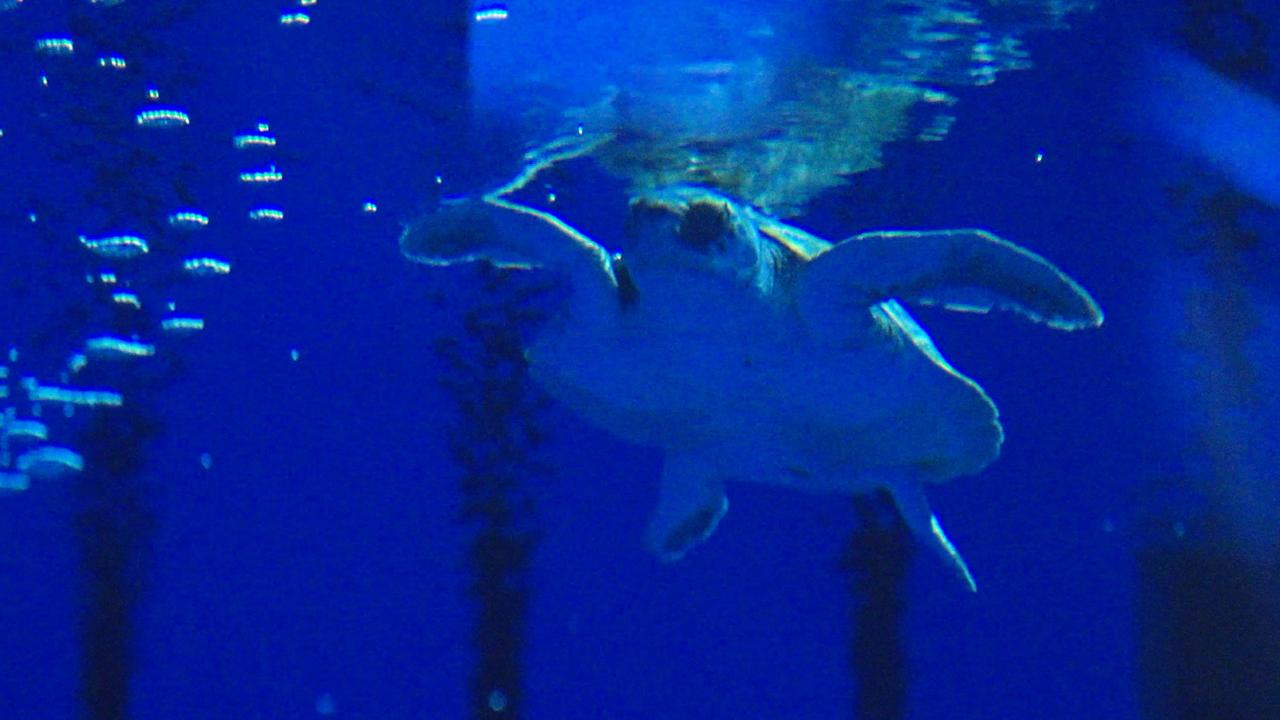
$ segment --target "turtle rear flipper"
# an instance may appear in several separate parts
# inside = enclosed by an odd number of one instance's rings
[[[886,483],[886,487],[894,501],[900,514],[911,533],[934,551],[944,562],[948,564],[971,592],[977,592],[976,583],[965,561],[946,535],[937,518],[930,508],[920,483],[907,480]]]
[[[695,546],[706,540],[713,532],[728,508],[723,482],[716,477],[714,468],[704,458],[692,453],[668,453],[665,459],[657,506],[646,531],[646,545],[661,561],[670,562],[680,559]]]
[[[1103,312],[1084,289],[1041,256],[980,229],[959,229],[934,231],[877,231],[854,236],[813,257],[804,267],[798,299],[805,317],[822,317],[833,310],[867,307],[892,298],[909,305],[937,306],[956,311],[985,313],[994,309],[1010,311],[1057,329],[1071,330],[1101,325]]]

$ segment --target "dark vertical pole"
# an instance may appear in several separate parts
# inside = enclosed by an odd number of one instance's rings
[[[859,525],[851,537],[844,565],[850,575],[850,586],[853,606],[850,645],[850,660],[857,691],[853,717],[859,720],[900,720],[906,717],[909,681],[903,632],[903,622],[906,610],[905,586],[912,553],[911,539],[888,498],[881,492],[874,496],[855,498],[854,503]]]
[[[386,37],[394,39],[389,45],[387,63],[409,63],[413,69],[410,77],[380,84],[378,99],[400,113],[411,113],[428,131],[419,136],[428,140],[420,147],[405,150],[415,153],[422,174],[411,179],[429,195],[439,191],[434,178],[437,172],[448,178],[449,192],[456,193],[469,186],[477,165],[483,165],[488,144],[475,142],[472,129],[470,53],[472,2],[467,0],[435,0],[425,3],[415,0],[398,0],[383,7]]]
[[[1139,621],[1144,715],[1161,720],[1280,718],[1280,565],[1280,547],[1263,538],[1277,536],[1271,529],[1255,533],[1256,519],[1242,517],[1240,495],[1257,482],[1269,482],[1249,460],[1250,444],[1258,440],[1258,430],[1243,422],[1255,401],[1257,369],[1250,359],[1247,344],[1258,322],[1248,286],[1245,253],[1257,240],[1242,217],[1256,203],[1232,190],[1218,189],[1200,201],[1197,210],[1206,235],[1201,249],[1205,287],[1187,290],[1185,342],[1201,367],[1196,379],[1201,417],[1199,445],[1207,468],[1196,476],[1179,479],[1193,494],[1204,498],[1207,508],[1186,537],[1172,538],[1169,529],[1178,518],[1163,518],[1163,534],[1139,553]]]
[[[532,524],[534,504],[528,489],[530,478],[544,472],[532,455],[542,436],[537,415],[544,401],[531,385],[521,347],[521,329],[536,317],[529,300],[538,292],[511,275],[483,265],[486,299],[464,315],[464,334],[440,344],[438,351],[450,369],[445,385],[454,397],[459,415],[450,439],[452,454],[461,471],[462,519],[472,530],[469,558],[473,576],[468,591],[476,604],[473,640],[476,664],[469,685],[471,718],[481,719],[524,716],[522,659],[529,598],[528,569],[536,537]]]
[[[1249,252],[1257,243],[1257,233],[1250,228],[1250,214],[1273,213],[1230,188],[1211,188],[1197,199],[1195,210],[1203,237],[1191,244],[1201,265],[1204,286],[1187,290],[1185,342],[1200,366],[1195,382],[1201,402],[1200,448],[1206,470],[1181,481],[1206,500],[1206,513],[1190,534],[1178,541],[1156,541],[1139,555],[1140,588],[1139,613],[1143,713],[1153,720],[1245,720],[1280,717],[1280,553],[1272,528],[1256,533],[1256,522],[1242,516],[1241,497],[1257,482],[1275,482],[1250,462],[1251,444],[1273,436],[1271,429],[1250,428],[1247,419],[1257,401],[1256,379],[1260,370],[1251,360],[1248,343],[1259,322],[1251,297]],[[1266,25],[1243,0],[1185,0],[1186,24],[1182,34],[1185,47],[1196,60],[1228,79],[1245,83],[1264,77],[1269,65]]]
[[[86,472],[79,478],[76,529],[80,547],[84,582],[81,621],[82,654],[81,689],[86,716],[92,720],[123,720],[128,717],[129,694],[134,665],[133,640],[137,607],[144,594],[149,546],[154,522],[144,480],[146,443],[152,432],[141,411],[127,407],[96,414],[81,438],[80,448],[86,463]]]
[[[65,197],[70,189],[52,184],[30,189],[35,203],[49,207],[40,220],[52,247],[69,249],[74,260],[59,269],[72,281],[103,265],[85,261],[73,238],[85,222],[138,230],[152,240],[156,252],[134,261],[122,276],[148,304],[139,310],[114,305],[104,285],[79,283],[75,294],[66,293],[67,311],[52,329],[53,338],[69,352],[92,331],[157,341],[158,306],[174,276],[175,244],[165,233],[162,217],[186,195],[184,159],[155,151],[132,123],[145,72],[148,80],[173,88],[186,60],[181,52],[170,52],[163,39],[166,30],[195,13],[206,0],[181,0],[172,3],[127,5],[112,9],[76,2],[42,8],[48,22],[68,28],[78,45],[93,49],[48,68],[53,81],[30,119],[41,149],[41,166],[50,177],[88,178],[76,202],[41,200],[42,191]],[[124,720],[130,716],[130,696],[135,667],[134,629],[148,579],[154,523],[146,454],[157,427],[157,394],[169,385],[180,362],[166,345],[161,355],[118,364],[92,361],[75,376],[75,384],[121,391],[125,403],[119,408],[82,408],[64,423],[77,428],[75,447],[84,459],[84,469],[74,481],[74,527],[81,569],[78,614],[81,712],[91,720]],[[92,51],[105,52],[130,47],[128,71],[106,76],[92,61]]]
[[[1277,628],[1277,596],[1280,586],[1276,562],[1262,562],[1229,548],[1199,544],[1178,548],[1150,548],[1140,556],[1142,653],[1140,666],[1144,679],[1142,702],[1144,716],[1153,720],[1247,720],[1280,717],[1280,657],[1280,632]]]
[[[529,382],[520,334],[537,315],[529,302],[540,292],[520,276],[484,265],[477,269],[483,290],[482,300],[463,315],[463,333],[438,345],[438,353],[451,370],[445,384],[454,398],[459,416],[450,438],[452,456],[461,470],[460,487],[463,498],[461,517],[472,533],[468,552],[472,578],[467,591],[475,604],[472,638],[475,661],[468,687],[469,715],[476,719],[526,717],[523,678],[524,645],[530,594],[528,571],[536,536],[532,527],[534,504],[528,490],[530,478],[542,472],[531,453],[542,437],[537,415],[543,401]],[[447,36],[447,63],[434,62],[441,86],[454,98],[442,123],[450,136],[462,142],[450,143],[438,166],[465,185],[481,182],[491,158],[492,139],[481,136],[472,105],[469,49],[472,3],[450,0],[440,22],[441,35]]]

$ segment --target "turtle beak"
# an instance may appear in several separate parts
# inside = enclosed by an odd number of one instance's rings
[[[690,205],[681,216],[676,232],[677,239],[686,246],[701,253],[724,250],[726,246],[726,239],[731,232],[729,211],[724,203],[714,200],[699,200]]]

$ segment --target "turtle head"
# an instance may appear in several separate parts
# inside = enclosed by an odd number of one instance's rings
[[[772,248],[763,242],[747,212],[728,199],[704,188],[679,186],[639,195],[631,201],[623,253],[634,268],[708,272],[755,285],[772,278],[774,266]]]

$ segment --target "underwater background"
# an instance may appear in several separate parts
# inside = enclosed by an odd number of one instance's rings
[[[524,276],[481,266],[428,269],[404,259],[397,243],[403,227],[451,198],[494,188],[518,173],[524,152],[597,118],[563,111],[596,101],[602,72],[661,38],[680,48],[684,15],[701,4],[631,1],[526,5],[548,25],[522,24],[520,3],[346,2],[0,0],[0,352],[6,493],[0,494],[0,720],[83,718],[1024,718],[1280,718],[1280,488],[1276,474],[1280,412],[1280,109],[1280,6],[1257,0],[726,3],[724,12],[762,8],[824,34],[815,55],[862,70],[894,54],[902,18],[950,16],[958,34],[922,51],[929,69],[898,80],[947,94],[945,120],[932,113],[799,201],[776,194],[773,212],[831,240],[878,228],[985,227],[1048,258],[1088,289],[1107,314],[1101,329],[1061,334],[999,315],[915,312],[948,359],[992,395],[1007,434],[1000,459],[982,472],[929,490],[978,581],[973,595],[873,502],[751,484],[730,485],[732,508],[713,537],[677,563],[658,563],[640,541],[655,500],[662,455],[609,436],[524,381],[517,341],[555,301]],[[606,245],[622,230],[630,157],[608,166],[579,160],[536,186]],[[657,78],[649,123],[680,113],[688,96]],[[42,471],[16,472],[21,453],[39,446],[70,449],[84,464],[48,454]],[[681,130],[754,132],[697,109]],[[35,440],[18,419],[41,420],[49,437]],[[1017,39],[992,58],[976,45]],[[645,159],[683,148],[642,146]],[[520,69],[542,84],[516,89]],[[203,320],[198,333],[165,320]]]

